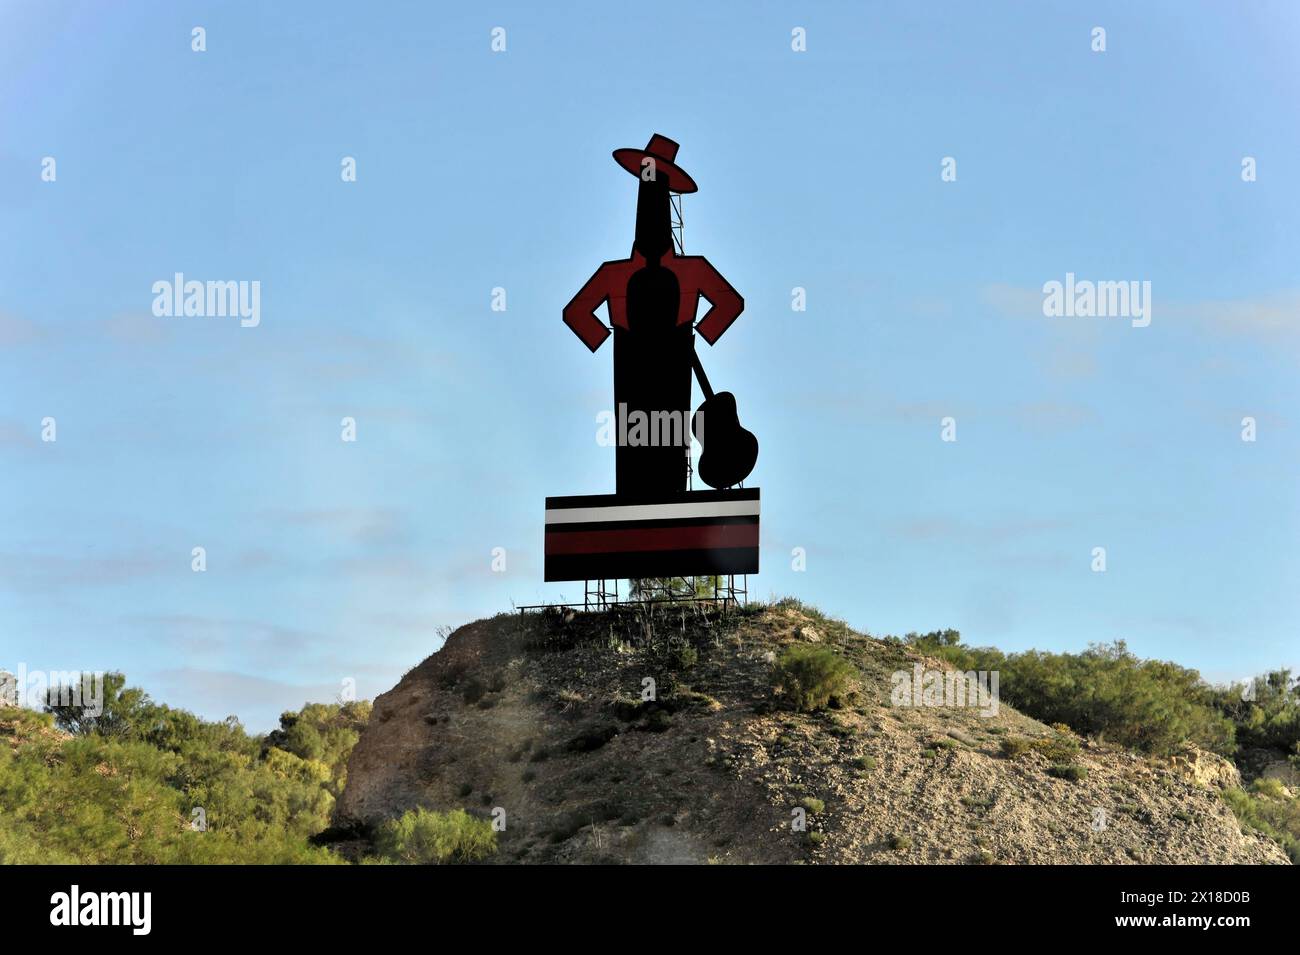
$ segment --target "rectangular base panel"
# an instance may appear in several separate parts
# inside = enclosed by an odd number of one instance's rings
[[[653,498],[604,495],[546,498],[545,560],[544,580],[555,581],[757,573],[759,569],[759,488],[690,491]]]

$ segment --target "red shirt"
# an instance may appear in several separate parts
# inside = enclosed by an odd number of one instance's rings
[[[676,276],[681,292],[677,321],[678,325],[693,322],[701,295],[711,304],[710,309],[696,327],[701,336],[712,346],[744,309],[743,299],[721,274],[702,256],[678,256],[670,252],[661,259],[661,264]],[[595,310],[606,300],[611,324],[627,330],[626,289],[631,276],[646,265],[644,257],[634,250],[629,259],[604,262],[563,310],[563,320],[594,353],[612,332],[594,316]]]

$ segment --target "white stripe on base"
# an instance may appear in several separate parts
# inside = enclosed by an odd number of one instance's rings
[[[736,501],[697,502],[638,505],[619,505],[596,507],[549,509],[545,512],[546,525],[576,523],[619,522],[623,521],[742,516],[758,516],[760,503],[757,499]]]

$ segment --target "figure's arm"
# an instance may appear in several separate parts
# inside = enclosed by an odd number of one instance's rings
[[[710,345],[714,344],[745,308],[743,299],[724,277],[703,257],[699,257],[699,290],[701,295],[709,301],[711,307],[695,328]]]
[[[596,318],[594,312],[608,298],[609,273],[606,267],[603,263],[563,310],[563,321],[594,353],[611,333],[610,329]]]

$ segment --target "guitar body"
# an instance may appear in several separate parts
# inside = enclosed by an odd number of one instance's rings
[[[735,396],[729,392],[718,392],[703,403],[693,419],[692,430],[703,449],[698,465],[698,474],[703,482],[714,489],[723,489],[739,484],[753,471],[758,455],[758,443],[756,437],[740,425]]]

